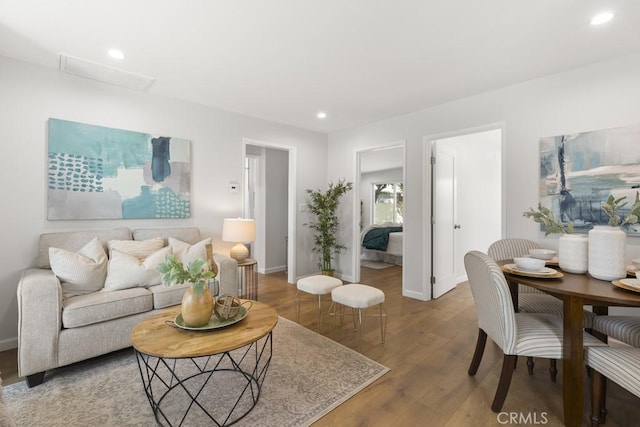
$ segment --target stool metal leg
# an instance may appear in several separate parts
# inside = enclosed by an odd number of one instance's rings
[[[320,293],[318,296],[317,319],[318,317],[318,332],[321,333],[322,331],[322,305],[322,296]]]
[[[301,303],[300,298],[300,292],[302,292],[298,290],[296,294],[295,300],[296,302],[296,314],[297,312],[296,318],[296,322],[299,323],[300,323],[300,307]]]
[[[379,304],[379,315],[381,319],[381,335],[382,343],[385,343],[386,332],[387,318],[387,314],[386,309],[383,303]]]

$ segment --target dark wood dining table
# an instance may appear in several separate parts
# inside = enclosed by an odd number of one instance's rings
[[[618,288],[608,281],[596,279],[587,274],[574,274],[563,272],[564,276],[560,278],[551,278],[529,277],[505,271],[505,277],[509,285],[515,308],[518,308],[518,283],[538,289],[563,301],[563,359],[562,364],[564,425],[573,427],[582,425],[583,411],[584,363],[583,332],[584,325],[583,310],[585,305],[591,305],[596,315],[606,315],[610,306],[640,307],[640,293]],[[499,262],[501,266],[513,262],[508,260]]]

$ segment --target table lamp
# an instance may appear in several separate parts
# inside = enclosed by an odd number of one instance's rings
[[[255,221],[252,219],[232,218],[228,218],[224,220],[223,224],[222,241],[233,242],[237,244],[230,250],[230,257],[241,263],[247,259],[249,255],[247,247],[242,243],[255,241]]]

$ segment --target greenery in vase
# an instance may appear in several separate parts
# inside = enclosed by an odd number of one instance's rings
[[[524,212],[523,215],[528,218],[532,218],[536,222],[545,225],[545,235],[557,233],[566,233],[571,234],[574,230],[574,225],[572,221],[568,223],[566,227],[561,222],[556,220],[551,210],[545,207],[539,202],[537,211],[532,208],[528,211]]]
[[[324,191],[318,189],[314,190],[307,189],[308,198],[307,207],[313,218],[312,222],[305,224],[315,231],[314,238],[314,244],[313,251],[319,253],[321,259],[320,266],[323,271],[332,271],[332,259],[333,255],[339,253],[347,247],[338,242],[336,238],[336,234],[339,227],[339,220],[336,214],[340,199],[343,195],[352,189],[352,183],[341,180],[337,184],[329,183],[328,190]]]
[[[159,264],[157,269],[162,275],[162,280],[165,285],[191,283],[191,287],[198,296],[202,295],[206,286],[205,281],[215,277],[215,273],[204,268],[207,263],[204,259],[197,259],[189,263],[185,269],[182,262],[173,255],[168,255],[163,263]]]
[[[622,226],[626,224],[634,224],[639,221],[640,213],[640,197],[637,191],[634,203],[631,207],[630,212],[623,220],[618,213],[628,203],[625,201],[626,196],[615,199],[613,195],[610,195],[606,202],[601,202],[601,209],[606,213],[609,218],[608,225],[615,227],[618,226]]]

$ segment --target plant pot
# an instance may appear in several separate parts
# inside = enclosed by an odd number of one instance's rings
[[[588,234],[588,270],[590,275],[597,279],[609,281],[626,277],[626,233],[617,227],[607,226],[595,226]]]
[[[181,309],[182,317],[186,325],[190,327],[198,327],[206,325],[210,320],[214,307],[214,303],[212,295],[209,289],[205,288],[202,295],[197,295],[190,286],[185,292],[182,299]]]
[[[585,274],[588,270],[588,238],[586,235],[564,234],[559,238],[559,244],[558,257],[559,267],[564,271],[576,274]]]
[[[323,270],[321,271],[322,275],[330,276],[333,277],[334,275],[334,270]]]

